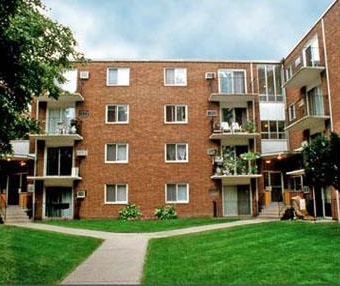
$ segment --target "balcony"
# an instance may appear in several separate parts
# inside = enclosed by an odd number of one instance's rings
[[[297,102],[289,107],[287,111],[288,116],[289,120],[289,124],[286,128],[286,130],[298,131],[302,131],[308,129],[312,129],[316,132],[318,131],[322,132],[325,128],[325,121],[331,117],[325,113],[323,105],[323,96],[320,94],[316,94],[312,97],[302,98]]]
[[[209,100],[210,102],[214,102],[232,104],[241,104],[241,106],[246,106],[246,105],[249,101],[253,101],[258,96],[257,94],[241,93],[211,93]]]
[[[235,152],[235,148],[227,148],[224,152],[223,157],[215,157],[214,169],[214,173],[211,177],[211,179],[215,179],[222,180],[224,184],[230,185],[241,184],[249,184],[252,178],[259,178],[263,175],[258,174],[258,169],[257,165],[256,160],[260,158],[260,154],[252,152],[241,153],[238,157]]]
[[[292,74],[286,81],[283,86],[285,88],[302,88],[303,86],[307,86],[316,83],[320,82],[321,78],[320,79],[320,74],[325,70],[324,66],[320,65],[319,54],[319,48],[313,48],[309,47],[301,52],[300,56],[295,60],[294,67],[290,71]]]
[[[39,140],[44,140],[48,146],[74,146],[74,141],[79,141],[84,139],[81,135],[81,121],[76,119],[67,120],[63,121],[59,121],[54,118],[50,118],[48,121],[48,128],[45,134],[31,134],[30,137]]]
[[[77,167],[73,167],[72,169],[72,173],[69,175],[53,175],[33,176],[28,176],[27,178],[28,180],[43,181],[45,186],[51,186],[68,187],[72,187],[74,183],[74,181],[78,181],[83,179],[79,175],[79,168]]]
[[[212,132],[209,138],[211,140],[220,140],[223,145],[224,141],[228,145],[247,145],[250,139],[255,138],[261,134],[256,132],[256,128],[253,122],[247,121],[245,124],[234,122],[230,124],[227,122],[220,122],[222,123],[217,122],[213,123]]]
[[[38,100],[42,102],[47,102],[51,105],[55,106],[75,103],[76,102],[82,102],[84,101],[84,97],[78,92],[77,93],[78,77],[78,72],[76,69],[74,70],[65,71],[64,76],[66,78],[66,82],[63,84],[57,84],[58,87],[63,91],[57,100],[54,98],[49,96],[49,92],[48,91],[42,95],[38,96],[37,99]]]

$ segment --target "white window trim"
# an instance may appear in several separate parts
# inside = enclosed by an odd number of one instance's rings
[[[167,124],[187,124],[188,122],[188,106],[184,104],[168,104],[164,105],[164,123]],[[176,118],[177,116],[177,107],[185,107],[185,120],[183,121],[167,121],[166,118],[166,110],[168,106],[174,106],[176,109]]]
[[[106,85],[109,86],[129,86],[130,84],[130,68],[124,67],[109,67],[107,68],[106,79]],[[111,70],[117,70],[117,84],[115,84],[109,83],[109,71]],[[119,70],[126,70],[128,75],[128,79],[126,83],[119,83]]]
[[[295,103],[291,104],[290,104],[288,108],[288,117],[289,121],[292,121],[296,119],[296,107]],[[291,112],[292,111],[294,112]]]
[[[164,68],[164,86],[187,86],[187,68],[177,67],[168,67]],[[176,77],[176,70],[184,70],[185,72],[185,82],[183,83],[176,83],[176,82],[173,84],[168,84],[166,81],[166,70],[168,70],[171,69],[175,70],[175,79]]]
[[[128,193],[129,195],[128,189],[128,185],[126,184],[121,183],[117,183],[115,184],[105,184],[104,187],[104,204],[117,205],[124,204],[128,204]],[[117,186],[120,185],[124,185],[126,189],[126,201],[118,201],[110,202],[112,201],[107,201],[107,185],[114,185],[115,187],[115,195],[117,198]]]
[[[106,105],[105,114],[105,123],[108,124],[128,124],[129,122],[129,105],[127,104],[108,104]],[[127,121],[113,121],[115,122],[108,121],[108,107],[112,107],[110,106],[116,106],[118,108],[120,106],[125,106],[126,108],[127,117]],[[117,113],[116,118],[117,120],[118,118],[118,111]]]
[[[244,94],[247,94],[247,74],[245,69],[237,69],[221,68],[222,69],[218,69],[218,86],[219,93],[224,93],[221,90],[220,79],[220,75],[219,73],[222,71],[227,71],[225,70],[232,72],[243,72],[244,76],[244,87],[245,91]],[[235,88],[233,83],[233,90],[231,94],[235,94]]]
[[[188,204],[190,202],[189,195],[189,184],[187,183],[168,183],[166,184],[165,185],[165,203],[180,204]],[[174,201],[168,201],[167,198],[167,187],[169,184],[176,185],[176,199],[178,196],[178,185],[186,185],[186,194],[187,200],[183,201],[178,200]]]
[[[164,149],[165,147],[165,162],[168,163],[188,163],[189,161],[189,155],[188,151],[189,147],[188,148],[188,143],[166,143]],[[176,145],[176,159],[177,157],[177,145],[185,145],[186,147],[186,159],[184,160],[167,160],[167,145],[168,145],[172,144],[170,145]]]
[[[129,159],[129,144],[125,143],[106,143],[104,149],[104,154],[105,152],[104,157],[105,155],[104,159],[105,163],[112,164],[124,164],[128,163]],[[108,161],[107,158],[107,146],[110,145],[126,145],[126,160],[118,161]]]

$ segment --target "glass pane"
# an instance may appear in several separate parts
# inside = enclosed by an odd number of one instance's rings
[[[114,144],[109,144],[107,145],[106,146],[106,161],[115,161],[116,159],[116,145]]]
[[[218,72],[219,78],[219,83],[220,93],[225,93],[229,94],[232,93],[232,75],[230,71],[226,70],[222,70]]]
[[[116,201],[115,196],[115,185],[106,185],[106,201],[109,202],[114,202]]]
[[[110,122],[115,122],[116,120],[116,106],[108,106],[107,109],[107,121]]]
[[[175,83],[178,84],[186,84],[186,69],[178,68],[180,69],[175,69]]]
[[[259,67],[258,65],[258,72],[259,88],[259,92],[261,95],[265,95],[267,94],[266,89],[266,82],[265,71],[265,67],[264,65],[260,65]],[[266,99],[265,97],[264,99]]]
[[[167,196],[166,200],[169,202],[175,202],[176,200],[176,185],[174,184],[168,184],[167,187]]]
[[[165,83],[171,85],[175,84],[175,70],[173,69],[166,69],[165,73],[166,79],[165,78]]]
[[[72,158],[73,148],[71,147],[61,147],[60,150],[60,175],[71,175],[72,165]]]
[[[186,120],[185,107],[186,106],[177,106],[177,121],[180,122],[184,121]]]
[[[177,154],[178,160],[186,160],[186,145],[177,145]]]
[[[108,72],[108,84],[114,85],[118,84],[118,70],[116,69],[109,69]]]
[[[281,101],[283,100],[282,95],[282,91],[281,84],[282,86],[281,77],[281,67],[279,66],[275,66],[275,81],[276,89],[277,101]]]
[[[127,146],[125,145],[117,145],[117,161],[126,161],[127,159]]]
[[[175,120],[175,106],[166,106],[166,122],[174,122]]]
[[[178,196],[177,200],[180,201],[187,201],[187,185],[183,184],[182,185],[178,185]]]
[[[126,186],[124,185],[117,185],[117,201],[121,202],[125,202],[127,201],[126,194]]]
[[[168,161],[175,161],[176,159],[176,145],[174,144],[167,144],[166,146],[167,150],[165,151],[167,151],[166,158]]]
[[[118,75],[117,84],[122,85],[129,85],[129,69],[127,68],[119,68],[118,71]]]
[[[46,174],[49,175],[58,175],[59,171],[59,148],[48,148],[47,151],[47,169]]]
[[[118,106],[118,122],[127,122],[127,106]]]
[[[274,73],[273,66],[271,65],[267,65],[267,91],[268,95],[273,95],[275,94],[274,83]]]
[[[239,73],[238,71],[233,73],[234,77],[234,93],[245,93],[245,81],[244,72],[240,71]]]

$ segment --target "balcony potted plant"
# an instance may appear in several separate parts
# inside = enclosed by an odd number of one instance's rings
[[[252,121],[248,120],[246,123],[245,128],[246,131],[250,133],[255,133],[256,131],[256,124]]]
[[[257,152],[253,152],[249,151],[249,152],[244,153],[240,155],[240,158],[248,162],[248,174],[256,174],[258,170],[256,163],[256,160],[260,158],[261,157],[259,153]]]

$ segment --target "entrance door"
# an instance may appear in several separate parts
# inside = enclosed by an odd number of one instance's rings
[[[224,186],[224,215],[227,216],[238,216],[238,211],[237,192],[237,186]]]
[[[223,187],[224,193],[224,216],[232,216],[247,215],[251,215],[251,209],[250,192],[249,185],[241,185],[239,186],[225,186]]]
[[[7,200],[7,204],[10,205],[18,205],[19,203],[19,196],[21,184],[21,175],[19,174],[15,174],[13,175],[8,175],[7,180],[8,187],[7,192],[8,199]]]
[[[72,218],[72,208],[73,210],[72,201],[72,187],[46,187],[46,194],[45,199],[46,203],[45,210],[45,216],[52,218]]]
[[[282,190],[282,183],[283,181],[282,174],[281,172],[271,171],[267,171],[265,172],[264,173],[264,178],[265,188],[268,187],[270,187],[271,191],[271,201],[274,202],[281,202],[283,201]]]

